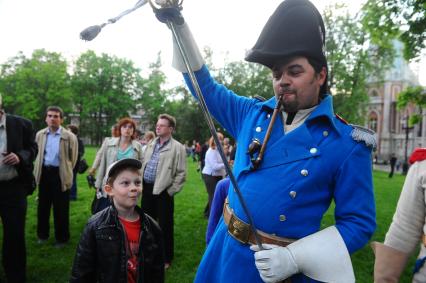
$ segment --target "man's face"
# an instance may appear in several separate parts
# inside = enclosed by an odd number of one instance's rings
[[[52,111],[48,111],[46,115],[46,119],[45,120],[48,127],[54,130],[58,129],[61,125],[63,121],[63,120],[60,115],[60,112]]]
[[[166,119],[160,119],[157,121],[156,128],[156,135],[163,138],[166,137],[171,136],[173,129],[174,128],[170,127],[169,121]]]
[[[273,68],[273,87],[275,95],[277,99],[281,96],[284,111],[288,113],[295,112],[301,109],[311,108],[319,103],[319,91],[321,86],[324,82],[326,77],[326,70],[324,67],[319,74],[316,74],[314,69],[309,63],[306,57],[294,57],[284,64],[278,65]]]

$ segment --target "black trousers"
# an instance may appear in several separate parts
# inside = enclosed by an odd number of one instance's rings
[[[25,222],[27,207],[26,191],[19,182],[19,177],[9,181],[0,181],[0,216],[2,221],[3,229],[2,262],[7,280],[7,282],[25,282],[26,278],[26,256],[25,233]]]
[[[61,182],[59,174],[59,168],[55,167],[43,167],[39,187],[37,225],[37,235],[39,239],[49,239],[49,223],[51,207],[53,206],[53,213],[55,233],[55,238],[57,243],[64,243],[68,241],[70,237],[69,228],[69,190],[62,192],[61,187]]]
[[[214,195],[215,189],[217,184],[222,178],[222,176],[215,176],[204,174],[202,174],[202,177],[205,184],[208,195],[208,202],[204,211],[204,214],[206,218],[208,218],[210,213],[211,205]]]
[[[394,174],[395,165],[391,165],[391,170],[388,176],[390,178],[392,178]]]
[[[141,206],[144,212],[149,215],[157,221],[163,233],[164,244],[165,252],[165,263],[171,263],[174,255],[174,198],[169,195],[166,190],[158,195],[153,195],[153,184],[149,184],[144,182],[143,185],[142,202]]]

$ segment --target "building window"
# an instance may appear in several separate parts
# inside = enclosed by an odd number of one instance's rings
[[[397,111],[396,102],[392,102],[390,106],[390,113],[389,118],[390,116],[390,122],[389,124],[390,128],[390,132],[394,133],[396,132],[397,122],[396,124],[397,118]]]
[[[378,97],[379,95],[377,91],[375,90],[373,90],[370,92],[370,96],[373,97]]]
[[[374,131],[375,132],[377,132],[377,114],[375,112],[371,112],[369,116],[368,124],[368,128]]]

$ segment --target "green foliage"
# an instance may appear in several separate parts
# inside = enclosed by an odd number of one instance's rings
[[[74,103],[76,112],[80,115],[80,127],[82,136],[90,136],[92,140],[96,141],[100,143],[104,136],[109,136],[111,127],[118,119],[129,115],[135,111],[135,101],[140,95],[140,90],[138,87],[141,83],[142,79],[139,74],[139,70],[133,66],[133,62],[104,54],[98,56],[92,51],[88,51],[80,55],[75,64],[75,69],[72,78],[72,87],[74,94]]]
[[[334,104],[335,112],[342,116],[351,123],[358,124],[364,124],[366,109],[369,100],[365,86],[367,78],[373,75],[374,70],[374,77],[380,77],[383,72],[391,61],[393,53],[391,49],[380,47],[372,47],[369,37],[366,35],[360,22],[361,15],[351,16],[347,9],[344,5],[336,5],[334,6],[328,6],[324,12],[323,17],[327,32],[326,45],[326,54],[328,61],[328,83],[334,95]]]
[[[422,112],[425,107],[426,109],[426,89],[420,85],[415,87],[408,87],[398,95],[398,99],[397,104],[398,109],[402,109],[406,107],[410,104],[412,104],[416,106],[419,112],[414,114],[410,117],[409,125],[412,126],[420,122],[422,118]]]
[[[423,0],[368,0],[363,7],[364,14],[363,23],[366,31],[370,33],[375,44],[379,46],[389,46],[392,39],[400,39],[404,44],[404,56],[407,60],[415,58],[419,56],[425,47],[426,35],[426,2]]]
[[[268,99],[274,96],[272,85],[272,80],[271,71],[267,68],[259,64],[249,63],[241,61],[236,61],[228,64],[222,69],[218,70],[217,81],[223,84],[237,94],[242,96],[251,97],[258,95]]]
[[[3,103],[7,112],[24,116],[32,120],[36,129],[40,129],[45,127],[44,117],[46,108],[51,105],[56,105],[61,107],[65,113],[69,113],[72,109],[72,93],[70,88],[67,62],[63,59],[59,53],[50,52],[40,49],[33,52],[31,58],[26,58],[23,53],[18,53],[18,55],[10,59],[5,63],[1,65],[0,74],[0,91],[3,95]]]
[[[199,141],[203,141],[209,137],[210,137],[210,132],[201,109],[198,104],[197,100],[192,97],[187,88],[182,85],[171,90],[173,94],[174,99],[166,102],[165,108],[168,109],[168,113],[176,117],[177,123],[177,128],[174,137],[183,143],[187,141],[190,146],[193,140]]]
[[[157,118],[159,114],[165,113],[169,112],[165,108],[165,102],[169,97],[169,92],[163,90],[163,85],[166,80],[166,76],[161,70],[161,57],[159,52],[156,62],[150,64],[149,69],[150,69],[150,73],[147,79],[143,79],[138,81],[138,87],[140,94],[138,101],[140,103],[140,107],[144,109],[145,113],[145,117],[153,126],[157,122]]]
[[[426,90],[424,87],[420,86],[415,86],[417,87],[409,87],[407,88],[398,95],[398,100],[397,105],[398,109],[400,109],[404,108],[409,104],[411,103],[421,108],[425,108],[426,106]]]

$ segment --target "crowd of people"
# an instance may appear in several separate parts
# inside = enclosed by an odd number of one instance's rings
[[[79,243],[72,270],[71,282],[143,282],[164,282],[164,270],[171,265],[174,253],[173,222],[174,205],[173,196],[181,190],[186,177],[186,154],[184,146],[171,137],[177,125],[175,118],[167,114],[160,114],[154,132],[148,131],[141,140],[136,140],[136,124],[130,117],[121,118],[112,128],[111,137],[105,138],[88,173],[92,178],[96,193],[94,200],[93,215],[88,221]],[[37,202],[37,244],[42,245],[46,244],[50,236],[50,215],[53,207],[53,216],[55,247],[61,248],[68,244],[70,237],[70,201],[77,199],[76,179],[84,153],[84,145],[78,134],[78,129],[76,125],[63,126],[64,118],[64,111],[59,106],[49,106],[45,113],[46,128],[35,133],[31,121],[21,117],[4,113],[0,94],[0,149],[2,153],[0,159],[0,214],[3,224],[3,264],[7,282],[26,282],[25,220],[27,205],[26,197],[38,187]],[[143,189],[144,195],[138,204]]]
[[[197,162],[209,198],[203,215],[209,219],[206,234],[206,249],[198,268],[194,282],[356,282],[350,255],[365,246],[376,229],[375,205],[372,180],[372,151],[376,143],[370,131],[347,123],[333,112],[333,98],[328,89],[328,67],[324,52],[325,42],[325,29],[322,16],[309,0],[284,0],[270,17],[253,48],[247,54],[246,61],[257,63],[271,69],[274,97],[268,100],[241,97],[217,82],[210,74],[180,9],[168,1],[159,1],[163,7],[154,10],[158,19],[173,28],[187,52],[187,63],[176,49],[174,53],[173,65],[184,77],[191,91],[201,90],[209,111],[238,145],[230,143],[230,138],[218,132],[219,146],[212,137],[202,144],[194,141],[191,147],[185,146],[173,138],[177,120],[169,114],[159,114],[154,132],[147,132],[141,137],[133,120],[125,116],[112,127],[111,137],[105,138],[89,171],[89,175],[96,190],[92,214],[82,233],[72,267],[70,282],[164,282],[165,271],[172,265],[174,257],[174,196],[182,190],[186,178],[188,153]],[[76,176],[85,148],[78,136],[78,126],[63,127],[64,113],[59,106],[49,106],[45,113],[46,127],[35,134],[31,121],[4,112],[0,95],[0,215],[3,225],[3,245],[2,260],[7,282],[26,282],[25,218],[27,206],[26,197],[38,187],[37,216],[37,235],[39,245],[45,245],[50,236],[50,213],[53,208],[55,246],[62,249],[70,240],[70,200],[77,199]],[[397,282],[409,255],[422,238],[424,244],[426,178],[424,165],[426,154],[424,149],[415,152],[398,207],[384,244],[376,243],[375,282]],[[426,275],[426,251],[422,245],[413,282],[424,282]],[[335,225],[321,229],[322,217],[333,201]],[[200,88],[194,86],[188,71],[193,71]],[[232,176],[226,176],[227,163],[232,167]],[[224,160],[219,151],[222,147]]]

